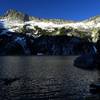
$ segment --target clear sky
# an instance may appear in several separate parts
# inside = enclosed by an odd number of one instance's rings
[[[6,10],[11,9],[15,9],[36,17],[49,18],[59,18],[64,19],[77,20],[81,20],[86,19],[92,16],[99,15],[100,15],[100,0],[0,0],[0,15],[2,15]]]

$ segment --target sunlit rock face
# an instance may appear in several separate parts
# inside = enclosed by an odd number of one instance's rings
[[[74,21],[67,21],[59,19],[48,19],[36,18],[15,10],[9,9],[4,15],[0,17],[0,39],[1,37],[0,43],[2,47],[0,51],[1,53],[6,47],[6,51],[9,46],[9,52],[8,53],[12,51],[10,49],[15,48],[17,46],[21,48],[22,54],[31,55],[31,54],[36,55],[70,55],[82,53],[88,51],[89,47],[87,46],[86,45],[87,42],[91,42],[95,43],[99,40],[100,26],[100,16],[93,17],[89,19],[81,21],[76,22]],[[21,50],[19,49],[18,49],[19,51]],[[9,42],[9,45],[8,44]],[[16,45],[17,44],[19,45]],[[5,46],[2,46],[3,45]],[[11,48],[10,47],[11,45]]]
[[[84,37],[88,37],[88,38],[92,40],[90,41],[97,42],[99,35],[98,37],[99,32],[98,32],[100,28],[100,16],[96,16],[86,20],[76,22],[74,21],[68,21],[60,19],[46,19],[33,17],[23,13],[16,10],[11,9],[7,11],[4,15],[0,17],[0,27],[4,27],[3,26],[7,29],[12,32],[25,33],[23,34],[30,33],[34,36],[34,35],[38,36],[45,35],[64,35],[73,36]]]
[[[10,21],[13,20],[11,21],[17,20],[25,22],[25,21],[29,21],[29,16],[28,15],[17,11],[12,9],[9,10],[5,13],[4,18]]]

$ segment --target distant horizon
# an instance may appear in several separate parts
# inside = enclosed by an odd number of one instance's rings
[[[25,13],[31,16],[38,17],[36,18],[52,19],[59,19],[76,21],[80,21],[88,19],[95,16],[99,16],[100,14],[100,8],[99,10],[100,5],[100,1],[96,0],[1,0],[0,5],[0,15],[3,15],[6,11],[10,9],[14,9],[21,12]]]

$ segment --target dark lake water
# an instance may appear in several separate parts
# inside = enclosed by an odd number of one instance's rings
[[[55,56],[57,57],[49,56],[45,56],[17,57],[18,56],[14,57],[8,56],[6,57],[0,57],[0,100],[84,100],[84,99],[88,94],[89,96],[89,85],[92,81],[96,79],[98,75],[97,72],[98,71],[88,71],[81,69],[79,69],[73,66],[73,61],[74,61],[76,57],[74,56],[65,57]]]

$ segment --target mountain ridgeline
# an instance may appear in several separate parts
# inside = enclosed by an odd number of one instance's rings
[[[46,19],[34,17],[15,10],[9,9],[5,14],[0,17],[0,54],[3,55],[73,55],[85,53],[92,53],[96,52],[93,47],[94,45],[95,47],[97,43],[100,39],[100,16],[93,17],[87,20],[79,21],[68,21],[60,19]]]
[[[63,23],[68,22],[62,19],[45,19],[37,17],[29,16],[29,15],[13,9],[11,9],[7,11],[6,12],[2,17],[3,18],[7,18],[11,20],[16,20],[25,21],[23,22],[28,21],[36,20],[41,21],[51,21],[57,23],[58,22],[59,23]],[[72,21],[67,21],[70,22]]]
[[[9,9],[11,10],[9,10],[5,13],[4,17],[9,19],[10,20],[18,20],[25,21],[29,21],[29,16],[26,14],[24,14],[15,10]]]

